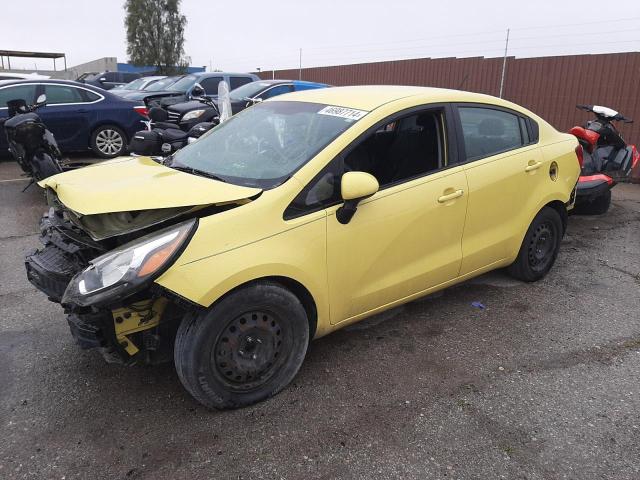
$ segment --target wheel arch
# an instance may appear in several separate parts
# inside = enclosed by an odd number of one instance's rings
[[[126,127],[119,122],[118,121],[114,121],[110,119],[104,119],[106,120],[101,120],[91,125],[89,136],[89,144],[94,134],[100,127],[111,126],[117,127],[124,135],[127,145],[129,141],[129,135],[128,135]]]
[[[236,286],[219,297],[209,308],[236,291],[247,287],[253,285],[261,283],[274,283],[279,285],[288,290],[296,296],[303,306],[306,313],[309,326],[309,340],[313,339],[317,331],[318,313],[316,302],[309,290],[300,282],[290,277],[275,275],[255,278],[247,281]]]
[[[536,214],[537,215],[543,208],[548,207],[553,209],[557,211],[561,218],[562,222],[563,230],[563,235],[566,231],[568,222],[568,212],[565,204],[559,200],[553,200],[544,205]]]

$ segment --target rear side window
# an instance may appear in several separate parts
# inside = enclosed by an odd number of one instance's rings
[[[72,86],[52,85],[44,85],[44,91],[47,98],[47,104],[52,105],[58,104],[81,103],[85,101],[80,90]]]
[[[459,107],[458,110],[461,122],[467,160],[483,158],[520,147],[528,143],[528,138],[524,139],[519,116],[502,110],[480,107]]]
[[[7,107],[7,102],[11,100],[24,99],[28,105],[34,103],[35,97],[36,85],[17,85],[9,87],[0,89],[0,107]]]
[[[97,94],[93,92],[86,90],[82,89],[80,91],[83,97],[85,102],[94,102],[100,99],[101,97]]]
[[[232,77],[234,76],[230,77],[230,90],[232,90],[248,83],[252,82],[254,80],[250,77]]]
[[[127,83],[128,83],[140,77],[140,75],[136,73],[123,73],[123,81]]]
[[[219,83],[223,80],[223,77],[210,77],[205,79],[204,79],[199,82],[205,91],[206,95],[217,95]]]

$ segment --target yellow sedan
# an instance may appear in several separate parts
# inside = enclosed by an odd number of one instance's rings
[[[42,182],[52,208],[42,221],[44,247],[26,258],[27,274],[32,283],[65,308],[72,333],[82,348],[97,348],[112,361],[153,363],[173,358],[182,385],[202,404],[216,408],[243,407],[274,395],[292,381],[304,359],[309,341],[364,318],[496,268],[506,267],[513,276],[525,281],[540,280],[552,267],[560,246],[580,169],[575,137],[557,131],[540,117],[516,104],[485,95],[433,88],[365,86],[308,91],[282,96],[247,109],[166,160],[143,157],[123,158],[54,176]]]

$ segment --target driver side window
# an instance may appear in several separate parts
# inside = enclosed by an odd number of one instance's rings
[[[340,155],[327,165],[299,194],[285,211],[284,218],[289,219],[319,210],[341,202],[340,183],[343,173],[350,171],[361,171],[369,173],[375,177],[382,189],[423,176],[450,165],[447,157],[444,110],[432,109],[417,112],[394,120],[379,126],[347,152],[346,156]]]

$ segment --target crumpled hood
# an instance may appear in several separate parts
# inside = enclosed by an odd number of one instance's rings
[[[260,189],[234,185],[178,171],[162,165],[147,157],[122,157],[120,158],[52,176],[38,183],[42,188],[48,187],[55,191],[59,200],[68,208],[82,215],[93,215],[107,213],[223,204],[251,198],[261,193]]]

